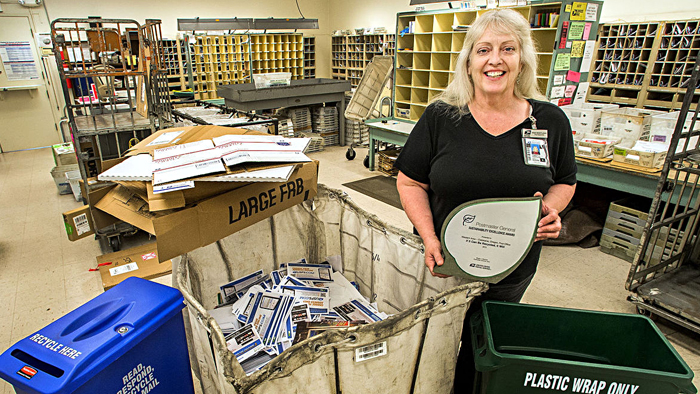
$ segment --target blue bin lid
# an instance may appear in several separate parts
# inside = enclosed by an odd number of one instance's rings
[[[183,298],[179,290],[142,279],[131,277],[54,322],[12,346],[0,356],[0,377],[12,384],[18,389],[39,393],[71,393],[141,341],[184,308]]]

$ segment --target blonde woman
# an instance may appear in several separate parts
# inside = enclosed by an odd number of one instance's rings
[[[519,197],[543,195],[543,209],[534,246],[519,267],[499,283],[492,286],[469,310],[466,322],[473,311],[479,309],[481,301],[488,299],[519,302],[535,273],[544,239],[558,237],[561,226],[559,212],[567,206],[575,191],[576,175],[572,133],[566,115],[556,106],[544,101],[537,88],[536,77],[537,61],[529,24],[521,14],[509,9],[497,9],[485,13],[470,27],[457,61],[454,79],[442,95],[429,105],[415,126],[396,163],[399,170],[397,186],[405,212],[424,242],[426,266],[435,277],[432,267],[443,264],[442,249],[438,234],[447,215],[461,203],[482,198]],[[474,367],[466,324],[457,367],[455,393],[471,390]],[[527,138],[522,131],[527,129],[548,130],[545,138],[535,140]],[[538,154],[532,154],[535,142],[538,146]]]

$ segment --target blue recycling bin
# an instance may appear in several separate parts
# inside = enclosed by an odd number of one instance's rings
[[[194,393],[183,320],[181,311],[184,306],[183,297],[177,289],[138,278],[130,278],[12,346],[0,356],[0,377],[12,384],[18,394],[50,393],[103,394],[190,394]]]

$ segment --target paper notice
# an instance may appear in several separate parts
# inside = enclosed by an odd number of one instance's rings
[[[581,21],[585,20],[586,14],[587,4],[589,3],[581,2],[574,2],[572,6],[570,17],[570,20],[575,21]]]
[[[568,71],[570,68],[570,54],[568,53],[558,53],[556,57],[554,68],[555,71]]]
[[[585,27],[585,23],[583,22],[572,22],[569,28],[568,37],[569,40],[581,40],[584,32]]]
[[[39,74],[38,69],[34,60],[32,49],[29,41],[20,41],[16,42],[0,42],[0,58],[2,61],[8,81],[34,80],[39,78]]]
[[[587,82],[583,82],[579,84],[575,94],[573,102],[576,103],[583,103],[585,102],[585,98],[589,87],[589,83]]]
[[[566,48],[566,38],[568,33],[569,25],[570,21],[564,21],[562,24],[562,29],[560,41],[559,45],[559,49],[563,49]]]
[[[565,90],[565,86],[554,86],[556,87],[552,87],[551,91],[550,96],[551,99],[560,98],[564,97]]]
[[[553,84],[556,85],[562,85],[564,82],[564,75],[555,75],[553,80]]]
[[[593,21],[597,20],[598,4],[594,3],[587,3],[585,14],[585,20]]]
[[[568,81],[575,82],[579,82],[580,80],[581,73],[574,71],[570,70],[567,72],[566,79]]]
[[[565,91],[565,95],[563,95],[567,98],[572,98],[576,90],[577,86],[575,85],[567,85]]]
[[[592,57],[595,45],[595,40],[590,40],[585,42],[585,46],[582,58],[580,69],[579,71],[582,73],[586,73],[590,71],[590,66],[592,61]]]
[[[592,25],[592,23],[586,23],[585,25],[583,34],[582,39],[584,40],[588,40],[589,38]]]
[[[572,45],[571,56],[573,58],[581,58],[583,55],[585,47],[585,41],[574,41]]]

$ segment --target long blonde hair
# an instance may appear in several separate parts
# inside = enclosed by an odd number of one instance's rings
[[[520,53],[521,69],[516,81],[514,92],[516,97],[525,99],[529,98],[544,99],[543,95],[539,91],[536,78],[537,62],[536,50],[533,41],[529,23],[521,14],[511,9],[502,8],[489,11],[478,17],[467,33],[461,50],[457,59],[454,79],[447,87],[444,92],[431,101],[441,101],[457,109],[461,116],[469,112],[467,105],[474,99],[474,86],[468,72],[468,65],[474,44],[483,36],[488,28],[497,34],[507,34],[516,37],[520,46]]]

